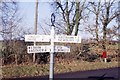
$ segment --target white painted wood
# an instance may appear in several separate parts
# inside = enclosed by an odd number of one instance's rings
[[[54,39],[55,33],[54,26],[52,26],[51,33],[50,37],[51,36],[50,42],[51,40],[51,46],[50,44],[51,49],[50,54],[50,66],[49,79],[52,79],[53,80],[54,76],[53,73],[54,75],[54,50],[55,52]]]
[[[79,36],[75,36],[61,35],[54,35],[53,42],[67,43],[81,43],[81,37]],[[50,42],[51,36],[49,35],[25,35],[25,41],[28,42]]]
[[[81,37],[79,36],[74,36],[62,35],[56,35],[54,39],[54,42],[67,43],[81,43]]]
[[[25,35],[25,42],[50,42],[50,35]]]
[[[42,45],[40,46],[27,46],[27,53],[40,53],[51,52],[51,46],[49,45]],[[55,45],[54,53],[55,52],[70,52],[70,47],[69,46],[65,46]]]
[[[55,52],[70,52],[70,46],[64,46],[56,45],[55,48]]]
[[[44,46],[46,45],[42,46],[44,45],[40,46],[27,46],[27,53],[39,53],[50,52],[50,46]]]

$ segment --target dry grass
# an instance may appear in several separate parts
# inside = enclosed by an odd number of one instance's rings
[[[111,62],[107,63],[101,62],[85,62],[76,60],[72,61],[68,60],[62,60],[55,62],[55,66],[54,67],[55,73],[62,73],[74,71],[79,71],[92,70],[106,68],[114,67],[118,67],[118,62]],[[35,76],[48,75],[49,73],[49,64],[41,65],[36,65],[30,64],[32,65],[27,65],[11,66],[6,66],[2,67],[2,76],[6,78],[13,77],[20,77],[31,76]]]

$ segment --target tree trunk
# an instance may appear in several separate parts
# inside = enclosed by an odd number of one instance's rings
[[[76,2],[76,20],[75,25],[76,23],[75,28],[75,35],[79,34],[78,33],[79,24],[80,16],[80,2]]]
[[[69,16],[68,5],[68,0],[66,0],[66,12],[65,16],[66,14],[66,19],[67,31],[67,35],[70,35],[71,33],[70,24],[69,20]]]
[[[106,51],[106,38],[107,30],[107,26],[109,23],[108,24],[109,19],[109,15],[110,11],[109,13],[110,7],[106,7],[106,17],[103,23],[103,50]]]
[[[103,27],[103,50],[106,51],[106,32],[107,26],[105,24]]]
[[[99,26],[98,21],[98,14],[96,14],[96,29],[95,30],[96,36],[97,46],[99,42],[99,41],[98,28],[98,24]]]
[[[19,64],[16,62],[18,62],[17,58],[17,54],[15,54],[15,62],[17,66]]]

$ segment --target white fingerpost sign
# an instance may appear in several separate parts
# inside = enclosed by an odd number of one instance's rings
[[[46,45],[34,46],[27,46],[27,52],[30,53],[39,53],[50,52],[50,71],[49,78],[52,79],[53,79],[54,69],[54,52],[70,52],[70,48],[71,47],[67,46],[54,45],[55,42],[64,43],[81,43],[81,37],[79,36],[74,36],[60,35],[55,35],[54,25],[53,27],[52,25],[51,34],[49,35],[25,35],[25,41],[28,42],[50,42],[51,44],[50,45]]]
[[[48,45],[42,45],[36,46],[38,45],[32,46],[27,46],[27,52],[30,53],[41,53],[50,52],[50,71],[49,78],[52,79],[53,79],[54,69],[54,52],[70,52],[70,48],[71,47],[67,46],[54,45],[55,42],[64,43],[81,43],[81,37],[79,36],[75,36],[61,35],[55,35],[54,25],[53,27],[52,25],[51,34],[49,35],[25,35],[25,41],[28,42],[48,42],[52,44]]]

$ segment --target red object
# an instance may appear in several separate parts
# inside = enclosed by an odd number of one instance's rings
[[[107,56],[106,52],[105,50],[102,54],[102,58],[106,58]]]

